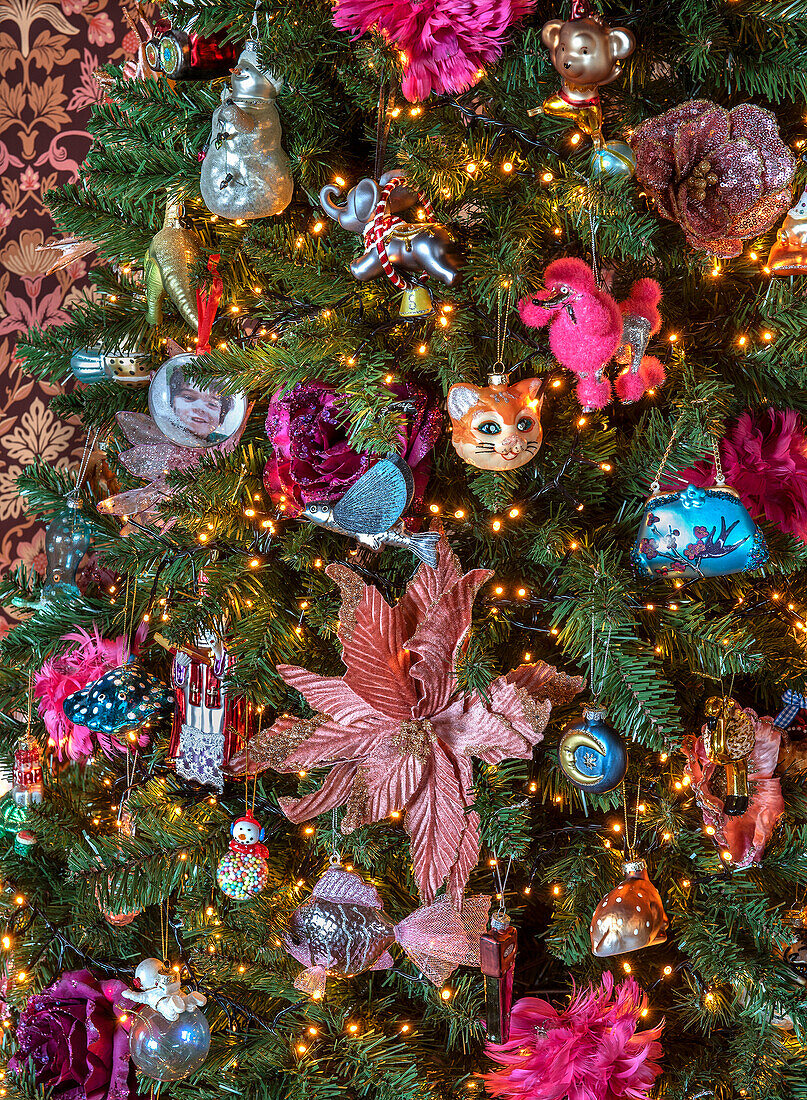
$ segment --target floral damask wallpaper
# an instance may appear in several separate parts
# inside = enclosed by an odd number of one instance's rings
[[[48,399],[55,389],[28,377],[14,353],[16,341],[30,326],[56,326],[66,318],[65,309],[80,296],[87,265],[82,260],[53,275],[46,275],[48,260],[36,248],[56,237],[42,197],[50,188],[74,180],[91,143],[85,128],[90,108],[102,94],[93,72],[107,61],[121,62],[127,52],[136,50],[137,40],[125,22],[121,0],[0,0],[0,574],[20,561],[44,574],[44,530],[26,514],[14,483],[19,472],[38,457],[60,468],[75,463],[83,445],[78,424],[62,423],[48,409]],[[7,630],[12,612],[0,613],[0,633]]]

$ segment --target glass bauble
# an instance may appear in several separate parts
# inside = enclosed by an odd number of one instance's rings
[[[217,864],[217,882],[224,894],[235,900],[246,900],[259,894],[265,887],[268,880],[268,865],[266,859],[258,855],[228,851]]]
[[[602,707],[584,707],[582,716],[565,727],[559,744],[558,753],[559,764],[566,777],[579,789],[594,794],[606,793],[620,785],[627,771],[627,753],[623,740],[617,732],[604,721],[607,713]]]
[[[208,1022],[204,1014],[198,1010],[182,1012],[175,1021],[170,1021],[146,1005],[132,1013],[132,1025],[129,1037],[129,1047],[132,1060],[138,1069],[147,1076],[159,1082],[172,1082],[184,1078],[200,1067],[206,1058],[210,1045],[210,1031]]]

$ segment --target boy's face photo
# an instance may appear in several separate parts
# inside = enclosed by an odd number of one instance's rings
[[[219,427],[223,417],[221,396],[214,393],[199,391],[187,382],[174,396],[171,405],[177,420],[189,431],[204,440]]]

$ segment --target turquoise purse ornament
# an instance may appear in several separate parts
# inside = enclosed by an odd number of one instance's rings
[[[659,480],[666,456],[651,487],[653,493],[646,502],[644,515],[631,556],[632,563],[638,574],[646,577],[675,579],[710,578],[756,569],[767,561],[769,555],[764,536],[753,520],[734,489],[725,484],[718,451],[715,445],[716,483],[714,487],[702,488],[689,484],[685,489],[660,492]]]

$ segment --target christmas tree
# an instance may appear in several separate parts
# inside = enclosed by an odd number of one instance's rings
[[[138,19],[138,64],[98,74],[106,89],[79,181],[48,196],[66,257],[96,249],[91,290],[60,328],[30,332],[19,349],[32,376],[69,384],[53,407],[81,421],[88,441],[78,470],[30,467],[18,483],[29,510],[48,524],[48,576],[7,575],[0,596],[24,614],[1,644],[0,727],[15,786],[1,804],[5,1096],[134,1097],[156,1088],[170,1095],[419,1100],[471,1096],[789,1100],[806,1095],[807,810],[801,712],[807,705],[807,413],[804,174],[807,4],[759,0],[546,4],[211,2]]]

